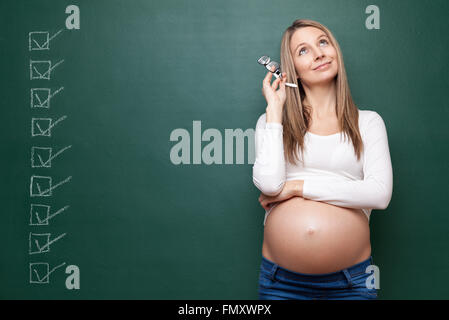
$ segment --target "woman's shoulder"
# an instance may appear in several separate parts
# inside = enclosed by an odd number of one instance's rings
[[[373,110],[362,109],[358,109],[359,113],[359,118],[358,120],[359,124],[359,128],[364,129],[372,123],[375,122],[384,122],[382,118],[379,113]],[[266,111],[259,116],[256,124],[256,128],[265,128],[266,124]]]
[[[365,110],[359,109],[359,125],[360,127],[364,127],[368,125],[373,121],[382,121],[383,123],[383,120],[379,113],[373,110]]]
[[[368,120],[376,118],[381,117],[376,111],[372,110],[365,110],[359,109],[359,121],[361,120],[363,121],[368,119]]]
[[[377,112],[373,110],[363,110],[359,109],[359,128],[361,132],[362,135],[367,132],[371,132],[376,131],[380,129],[385,130],[385,124],[383,119],[378,112]]]

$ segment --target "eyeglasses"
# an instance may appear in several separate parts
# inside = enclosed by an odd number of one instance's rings
[[[276,76],[276,78],[282,77],[281,76],[280,64],[279,63],[275,61],[271,61],[270,57],[264,55],[258,59],[258,63],[264,66]],[[273,67],[274,65],[274,71],[272,71]]]
[[[280,68],[280,66],[278,62],[272,61],[271,60],[269,56],[263,56],[258,59],[258,63],[266,67],[268,70],[274,74],[276,78],[280,78],[282,75]],[[296,88],[299,87],[295,84],[286,82],[285,85],[291,87]],[[273,67],[274,65],[274,71],[272,71]]]

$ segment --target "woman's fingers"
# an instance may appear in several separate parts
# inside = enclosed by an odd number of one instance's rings
[[[262,204],[262,205],[265,210],[268,210],[269,208],[269,203],[265,202]]]
[[[270,85],[273,73],[274,70],[275,72],[275,66],[273,66],[275,65],[271,66],[271,71],[268,71],[263,81],[264,85]]]
[[[265,208],[269,208],[268,207],[271,202],[275,202],[274,201],[273,199],[266,198],[262,198],[264,199],[260,200],[260,204]]]
[[[276,90],[281,80],[282,79],[278,78],[274,81],[273,82],[271,86],[273,90]]]
[[[266,197],[263,193],[261,193],[258,200],[259,200],[260,203],[262,207],[266,210],[267,207],[266,207],[265,203],[267,198]]]
[[[272,76],[272,72],[268,71],[265,77],[264,76],[263,84],[267,86],[269,86],[271,81]]]
[[[275,90],[279,87],[284,88],[287,76],[286,78],[286,73],[282,73],[281,76],[274,81],[273,82],[271,86],[273,90]]]
[[[280,80],[280,84],[279,86],[280,90],[285,90],[285,85],[286,81],[285,78],[282,78],[281,82]]]

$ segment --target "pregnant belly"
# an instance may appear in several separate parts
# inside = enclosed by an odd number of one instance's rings
[[[299,197],[295,197],[279,203],[271,210],[265,222],[262,255],[268,259],[287,269],[300,273],[317,274],[335,272],[353,265],[369,258],[371,253],[369,221],[361,209],[353,209],[340,207],[321,202],[309,200]]]

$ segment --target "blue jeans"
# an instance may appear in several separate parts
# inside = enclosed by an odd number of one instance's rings
[[[344,269],[336,272],[321,274],[306,274],[300,273],[286,269],[271,261],[262,256],[262,261],[260,266],[259,283],[259,300],[290,300],[288,299],[300,300],[335,299],[351,300],[368,299],[377,299],[377,289],[373,288],[369,289],[366,284],[367,278],[371,276],[369,283],[374,285],[374,273],[365,273],[368,266],[373,264],[373,260],[372,256],[366,260]]]

